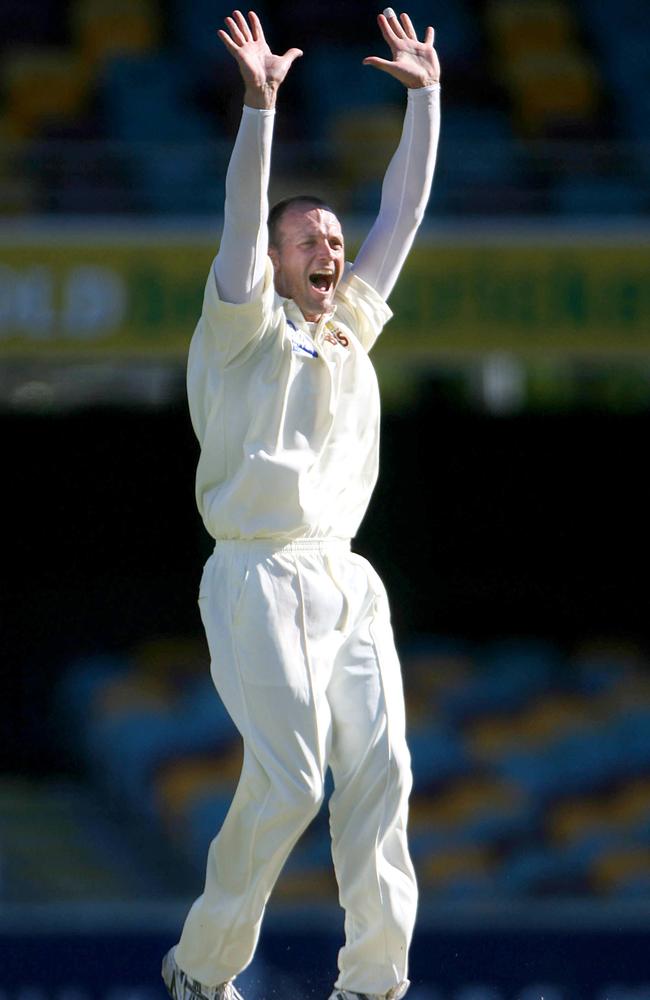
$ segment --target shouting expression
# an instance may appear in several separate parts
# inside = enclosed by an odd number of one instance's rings
[[[279,223],[279,236],[276,246],[269,246],[269,255],[273,263],[275,288],[281,296],[293,299],[307,321],[317,321],[323,313],[330,313],[333,307],[334,295],[344,269],[344,242],[340,223],[332,212],[323,208],[296,205],[287,209]]]

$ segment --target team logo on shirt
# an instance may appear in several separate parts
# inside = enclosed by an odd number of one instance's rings
[[[323,337],[323,339],[335,345],[340,345],[345,348],[349,348],[349,338],[337,327],[333,323],[329,322],[326,325],[326,332]]]

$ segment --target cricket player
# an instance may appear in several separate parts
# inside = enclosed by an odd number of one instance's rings
[[[379,394],[369,352],[392,312],[386,304],[423,216],[431,187],[439,132],[439,66],[430,26],[420,42],[409,17],[387,9],[377,19],[392,58],[367,57],[363,62],[391,74],[408,89],[402,137],[385,174],[378,216],[353,265],[346,264],[342,226],[331,207],[310,195],[287,200],[268,212],[267,194],[276,96],[300,49],[272,54],[256,13],[234,12],[219,35],[239,66],[245,87],[243,114],[227,174],[222,241],[207,281],[203,310],[189,350],[188,393],[192,422],[201,446],[196,483],[197,503],[216,546],[205,566],[198,595],[215,685],[244,740],[244,766],[231,808],[209,850],[204,891],[189,911],[180,940],[163,960],[163,979],[174,1000],[239,1000],[233,980],[253,959],[267,900],[287,856],[322,804],[326,769],[332,769],[334,788],[329,805],[333,860],[345,919],[345,942],[339,954],[339,975],[330,1000],[399,1000],[408,989],[408,952],[415,920],[417,889],[406,840],[407,802],[411,784],[401,677],[385,591],[372,566],[349,548],[370,500],[378,469]],[[314,94],[314,114],[328,95]]]

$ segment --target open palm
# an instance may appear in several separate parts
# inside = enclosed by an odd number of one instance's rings
[[[423,41],[419,41],[411,20],[406,13],[402,13],[399,19],[395,16],[388,18],[383,14],[378,15],[378,21],[381,32],[391,51],[392,61],[371,55],[363,60],[364,64],[373,66],[388,73],[410,88],[420,88],[440,81],[440,66],[437,55],[433,46],[434,32],[432,27],[427,27]]]
[[[231,17],[226,17],[225,21],[228,31],[221,29],[218,33],[225,46],[237,61],[246,86],[256,89],[268,87],[279,87],[295,59],[302,55],[302,51],[296,48],[290,49],[282,55],[273,54],[265,38],[261,24],[256,14],[251,11],[246,19],[240,11],[236,10]]]

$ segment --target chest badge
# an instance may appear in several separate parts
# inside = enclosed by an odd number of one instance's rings
[[[347,349],[349,348],[349,338],[337,327],[332,322],[327,322],[325,326],[326,331],[323,336],[323,339],[335,345],[340,345]]]

